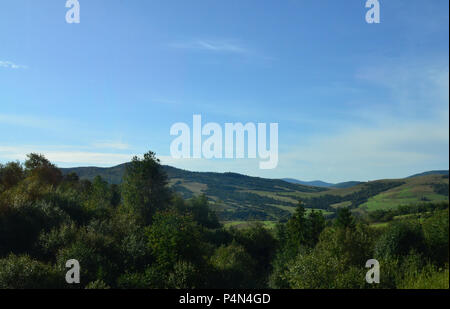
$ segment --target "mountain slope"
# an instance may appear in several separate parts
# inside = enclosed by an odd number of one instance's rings
[[[386,209],[414,203],[423,202],[448,201],[449,184],[447,175],[429,174],[401,179],[379,180],[362,183],[356,182],[349,182],[335,185],[328,188],[291,183],[278,179],[267,179],[231,173],[194,172],[183,170],[168,166],[163,166],[169,178],[169,186],[186,199],[204,193],[209,199],[213,208],[223,221],[262,220],[274,221],[284,219],[290,216],[300,200],[306,208],[323,210],[325,214],[331,216],[341,207],[350,207],[353,211],[362,213],[379,209]],[[126,169],[126,163],[110,168],[86,167],[61,169],[64,175],[73,172],[83,179],[92,180],[95,176],[99,175],[110,183],[120,184]]]
[[[253,177],[232,173],[191,172],[168,166],[162,166],[169,177],[169,186],[185,198],[189,198],[201,194],[206,194],[210,199],[212,206],[223,220],[247,220],[251,219],[264,220],[278,220],[289,216],[297,205],[298,199],[280,196],[284,194],[317,193],[328,189],[288,183],[282,180]],[[120,184],[126,169],[126,163],[112,168],[85,167],[61,169],[64,175],[75,172],[82,179],[93,180],[95,176],[99,175],[110,183]]]
[[[409,178],[417,177],[421,176],[434,175],[449,175],[449,170],[436,170],[432,171],[429,171],[413,175],[408,177]]]

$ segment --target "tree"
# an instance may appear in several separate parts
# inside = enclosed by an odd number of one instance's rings
[[[331,227],[327,228],[321,233],[319,243],[311,250],[299,253],[297,257],[290,261],[284,275],[291,288],[364,288],[366,284],[364,278],[366,271],[364,268],[365,262],[372,257],[372,249],[373,242],[371,238],[371,230],[364,225],[358,224],[355,229]]]
[[[147,235],[148,245],[159,266],[162,271],[171,271],[176,263],[183,260],[198,265],[203,264],[203,258],[205,247],[199,227],[193,219],[192,216],[180,214],[172,210],[161,212],[155,214],[152,225],[148,227]]]
[[[353,217],[349,208],[342,208],[338,210],[336,219],[335,224],[336,227],[346,229],[344,228],[349,228],[353,229],[355,226],[355,222]]]
[[[185,203],[186,210],[191,213],[195,221],[206,228],[215,229],[220,227],[220,224],[215,212],[210,209],[208,203],[208,198],[203,193],[201,196],[195,197],[191,199]]]
[[[61,171],[53,164],[42,155],[40,154],[32,153],[27,155],[28,159],[25,162],[25,171],[27,176],[36,177],[40,181],[44,183],[52,185],[56,185],[60,183],[63,177]]]
[[[411,252],[409,251],[414,251],[418,253],[423,253],[425,250],[425,237],[422,228],[418,222],[399,221],[401,222],[396,222],[389,226],[388,230],[379,238],[375,246],[375,254],[376,258],[391,257],[400,257],[405,256]]]
[[[258,222],[253,222],[249,227],[242,230],[234,230],[234,236],[235,240],[238,244],[243,246],[255,262],[255,284],[258,284],[261,288],[267,286],[267,278],[271,268],[271,262],[275,254],[277,243],[274,237],[270,231],[264,227],[262,223]]]
[[[423,224],[423,229],[429,257],[430,257],[439,264],[442,265],[449,262],[449,213],[447,209],[443,211],[435,211],[432,217],[428,218]]]
[[[287,223],[287,227],[288,239],[292,246],[298,247],[302,245],[306,245],[307,243],[308,230],[309,228],[306,216],[306,211],[301,201],[300,201],[293,215]]]
[[[324,229],[326,225],[325,219],[321,211],[318,211],[312,210],[309,214],[308,216],[310,228],[310,233],[309,237],[310,247],[314,247],[317,243],[319,241],[319,237],[321,233]]]
[[[22,166],[19,162],[10,162],[5,165],[0,164],[0,192],[7,190],[17,185],[24,177],[24,172]]]
[[[245,249],[244,247],[235,242],[227,246],[222,246],[217,249],[211,259],[211,264],[218,273],[218,277],[213,284],[216,284],[215,288],[255,288],[255,284],[253,277],[255,266],[255,262]]]
[[[138,213],[143,219],[146,224],[150,223],[153,215],[157,210],[165,209],[170,200],[170,192],[167,186],[167,176],[163,170],[159,160],[155,157],[155,153],[151,152],[145,154],[142,160],[135,156],[132,161],[127,167],[123,182],[122,189],[124,205],[129,209]]]
[[[96,176],[93,181],[89,196],[85,204],[87,209],[97,214],[102,217],[106,214],[108,209],[110,208],[113,195],[107,182],[100,177],[102,176]]]

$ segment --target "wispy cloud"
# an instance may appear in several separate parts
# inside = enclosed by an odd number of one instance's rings
[[[444,123],[412,122],[403,124],[387,126],[383,128],[365,128],[358,126],[337,134],[326,136],[320,136],[295,148],[290,152],[280,154],[279,165],[281,174],[296,178],[304,178],[306,174],[313,178],[317,178],[334,181],[346,181],[345,177],[349,177],[353,180],[366,180],[380,178],[389,178],[404,177],[417,172],[422,172],[426,170],[448,168],[448,156],[449,136]]]
[[[55,121],[52,121],[52,122],[48,119],[44,119],[41,117],[37,117],[28,115],[8,114],[0,114],[0,123],[16,126],[20,126],[36,128],[46,128],[44,129],[50,128],[55,125]],[[52,123],[52,124],[51,126],[50,123]]]
[[[449,68],[447,59],[438,59],[424,63],[420,60],[397,62],[391,60],[387,60],[383,63],[376,66],[369,66],[360,69],[355,76],[357,80],[366,82],[373,86],[377,86],[388,91],[390,97],[389,101],[385,102],[386,107],[407,114],[413,113],[434,112],[440,113],[444,111],[448,114],[449,88]]]
[[[0,59],[0,68],[18,69],[26,69],[29,68],[25,65],[22,65],[16,64],[10,61],[1,61]]]
[[[211,40],[197,39],[199,40],[194,40],[170,44],[171,47],[181,49],[186,49],[208,51],[212,52],[231,53],[243,54],[249,52],[248,49],[242,46],[238,42],[231,40]]]
[[[49,146],[46,147],[42,146],[4,146],[0,145],[0,161],[6,162],[7,161],[21,160],[22,161],[26,159],[26,155],[33,152],[43,154],[48,159],[59,166],[64,167],[80,166],[85,165],[108,166],[112,166],[127,162],[131,160],[134,154],[129,154],[109,152],[85,151],[74,150],[75,146],[60,147],[60,146],[55,147]]]
[[[105,142],[99,142],[92,144],[93,147],[98,148],[110,149],[119,150],[125,150],[130,148],[131,147],[127,144],[120,141],[116,142],[112,141],[109,141]]]

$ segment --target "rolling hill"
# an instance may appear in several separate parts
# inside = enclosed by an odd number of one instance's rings
[[[299,202],[293,198],[281,196],[281,194],[314,193],[326,190],[322,188],[289,183],[281,180],[252,177],[234,173],[224,173],[192,172],[168,166],[162,166],[169,177],[169,186],[185,198],[189,198],[201,194],[206,194],[210,200],[212,206],[218,213],[222,220],[278,220],[289,216]],[[120,184],[126,169],[126,163],[110,168],[86,167],[61,169],[64,174],[75,173],[82,179],[93,180],[95,176],[99,175],[109,183]]]
[[[322,187],[327,188],[349,188],[358,184],[362,183],[363,182],[355,181],[351,181],[334,184],[333,183],[329,183],[322,181],[318,180],[314,181],[303,181],[291,178],[283,178],[282,180],[292,183],[300,184],[310,186]]]
[[[412,175],[412,176],[407,177],[409,178],[417,177],[419,176],[436,175],[449,175],[449,170],[435,170],[433,171],[429,171]]]
[[[447,174],[427,172],[422,175],[400,179],[392,179],[372,181],[363,183],[357,182],[350,182],[339,184],[329,187],[313,186],[289,182],[279,179],[267,179],[231,173],[194,172],[183,170],[169,166],[162,166],[169,177],[169,186],[185,198],[189,198],[201,194],[208,196],[212,206],[222,221],[240,221],[253,220],[272,221],[283,220],[289,217],[297,205],[300,199],[307,209],[321,209],[326,216],[333,216],[339,207],[349,207],[356,213],[362,213],[379,209],[387,209],[403,205],[422,202],[448,201],[449,182]],[[99,175],[110,183],[120,184],[126,169],[126,163],[109,168],[85,167],[61,169],[64,175],[75,172],[82,179],[92,180],[95,176]]]
[[[304,181],[291,178],[283,178],[282,180],[286,181],[286,182],[299,184],[311,186],[323,187],[328,188],[328,187],[332,187],[334,184],[318,180],[314,181]]]

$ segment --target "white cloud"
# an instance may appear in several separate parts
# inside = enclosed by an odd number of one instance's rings
[[[36,117],[27,115],[5,114],[0,114],[0,123],[8,124],[9,125],[29,127],[46,129],[50,128],[54,128],[55,122],[57,121],[49,121],[49,119],[45,119],[41,117]]]
[[[434,117],[444,111],[448,114],[449,92],[449,67],[447,59],[438,59],[427,62],[409,59],[400,61],[387,60],[375,66],[368,66],[360,69],[356,74],[356,79],[360,81],[364,81],[388,91],[389,99],[385,102],[378,102],[376,103],[383,106],[383,111],[386,113],[390,111],[403,113],[405,115],[419,114],[420,115],[434,113]]]
[[[55,162],[60,165],[68,166],[81,165],[111,166],[120,164],[131,161],[134,155],[130,154],[106,153],[92,152],[70,151],[65,152],[62,151],[58,152],[42,152],[50,161]]]
[[[26,159],[26,154],[32,153],[39,153],[45,155],[47,159],[61,167],[67,167],[87,165],[106,166],[113,166],[130,161],[134,155],[132,154],[128,154],[109,152],[83,151],[73,150],[76,146],[49,146],[45,147],[41,146],[0,146],[0,161],[4,162],[18,160],[22,161]]]
[[[28,67],[24,65],[19,65],[14,63],[10,61],[1,61],[0,59],[0,68],[20,69],[27,69]]]
[[[98,148],[110,149],[121,150],[125,150],[130,148],[131,147],[127,144],[122,142],[100,142],[92,144],[93,147]]]
[[[205,40],[199,39],[201,40],[194,40],[190,41],[171,44],[171,47],[182,49],[202,50],[207,51],[213,52],[236,53],[247,53],[248,51],[247,49],[241,46],[237,43],[233,41],[225,40]]]

